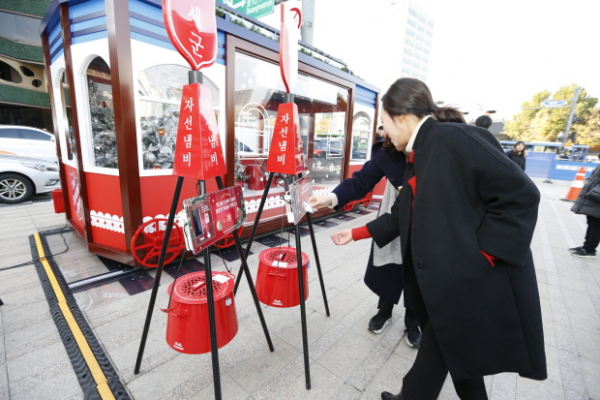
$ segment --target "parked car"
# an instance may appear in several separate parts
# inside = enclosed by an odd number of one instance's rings
[[[0,125],[0,154],[7,154],[35,158],[57,163],[58,159],[56,149],[56,145],[54,135],[39,129],[29,127],[12,125]]]
[[[0,154],[0,202],[5,203],[16,203],[28,200],[32,195],[50,192],[55,189],[60,188],[60,180],[57,164],[39,159],[10,155]]]

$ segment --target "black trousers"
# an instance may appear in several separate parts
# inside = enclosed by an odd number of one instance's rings
[[[419,327],[418,321],[415,313],[413,309],[405,306],[405,318],[404,316],[405,327],[409,330],[418,329]],[[378,309],[380,309],[390,313],[392,312],[395,303],[391,303],[380,296],[378,304]],[[407,296],[405,292],[405,297]]]
[[[588,252],[594,252],[600,243],[600,218],[593,217],[591,216],[587,216],[587,223],[588,225],[585,237],[584,246],[583,244],[584,249]]]
[[[422,332],[421,344],[417,356],[413,365],[403,380],[402,394],[404,400],[436,400],[448,374],[448,369],[432,328],[429,322],[429,318],[416,277],[409,242],[407,254],[405,258],[403,271],[404,275],[405,295],[409,296],[421,328]],[[488,398],[483,377],[466,380],[453,381],[456,392],[461,400],[487,400]]]

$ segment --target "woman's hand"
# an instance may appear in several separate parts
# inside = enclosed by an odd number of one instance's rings
[[[327,195],[314,195],[309,198],[309,203],[311,207],[313,207],[314,210],[318,210],[327,207],[332,204],[331,196]]]
[[[352,230],[350,229],[346,229],[339,232],[335,233],[331,235],[332,241],[337,245],[343,245],[347,244],[353,240],[352,234]]]

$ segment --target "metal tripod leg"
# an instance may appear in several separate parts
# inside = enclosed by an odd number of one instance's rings
[[[305,294],[304,289],[303,268],[302,261],[301,243],[300,228],[297,224],[295,228],[296,236],[296,255],[297,255],[299,291],[300,299],[301,320],[302,326],[303,346],[304,362],[306,385],[307,390],[311,388],[309,353],[307,331],[306,309],[305,304]]]
[[[216,400],[222,400],[221,386],[217,339],[213,291],[212,278],[212,271],[209,247],[204,250],[205,283],[206,281],[208,312],[212,362],[214,387]]]
[[[319,258],[317,246],[314,234],[314,230],[310,213],[307,213],[306,215],[312,243],[318,274],[322,294],[324,303],[324,306],[326,311],[326,315],[329,317],[330,315],[325,287],[321,268]]]
[[[237,231],[233,230],[233,234],[237,250],[241,260],[242,264],[239,274],[240,276],[245,271],[248,283],[253,299],[261,324],[264,333],[270,350],[272,353],[274,349],[272,342],[264,317],[256,292],[247,262],[247,255],[245,256]],[[223,190],[223,183],[220,176],[216,177],[218,188]]]
[[[164,266],[164,262],[174,220],[184,178],[180,176],[177,180],[167,224],[157,268],[157,270],[146,317],[135,366],[134,375],[139,373],[144,351],[155,304],[162,273]]]
[[[244,255],[245,260],[248,257],[256,232],[260,219],[272,180],[275,173],[269,172],[268,178],[266,184],[266,186],[263,192],[257,213],[248,242]],[[243,270],[240,265],[240,271],[237,277],[236,282],[234,288],[234,295],[236,294],[239,285],[243,274]]]

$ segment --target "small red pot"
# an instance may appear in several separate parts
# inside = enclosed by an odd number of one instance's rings
[[[199,354],[211,352],[207,298],[204,272],[197,272],[182,276],[175,283],[170,302],[170,309],[161,311],[168,313],[166,340],[170,347],[177,351],[187,354]],[[238,324],[233,291],[235,278],[233,274],[222,272],[212,272],[216,327],[218,348],[223,347],[233,339],[238,331]],[[172,292],[173,282],[168,287],[168,293]]]
[[[282,308],[294,307],[300,304],[300,300],[297,264],[296,249],[291,247],[276,247],[264,250],[259,255],[259,264],[256,282],[256,290],[259,301],[270,306]],[[304,287],[304,300],[308,298],[309,293],[308,276],[307,269],[309,266],[309,257],[304,253],[302,253],[302,268]]]

